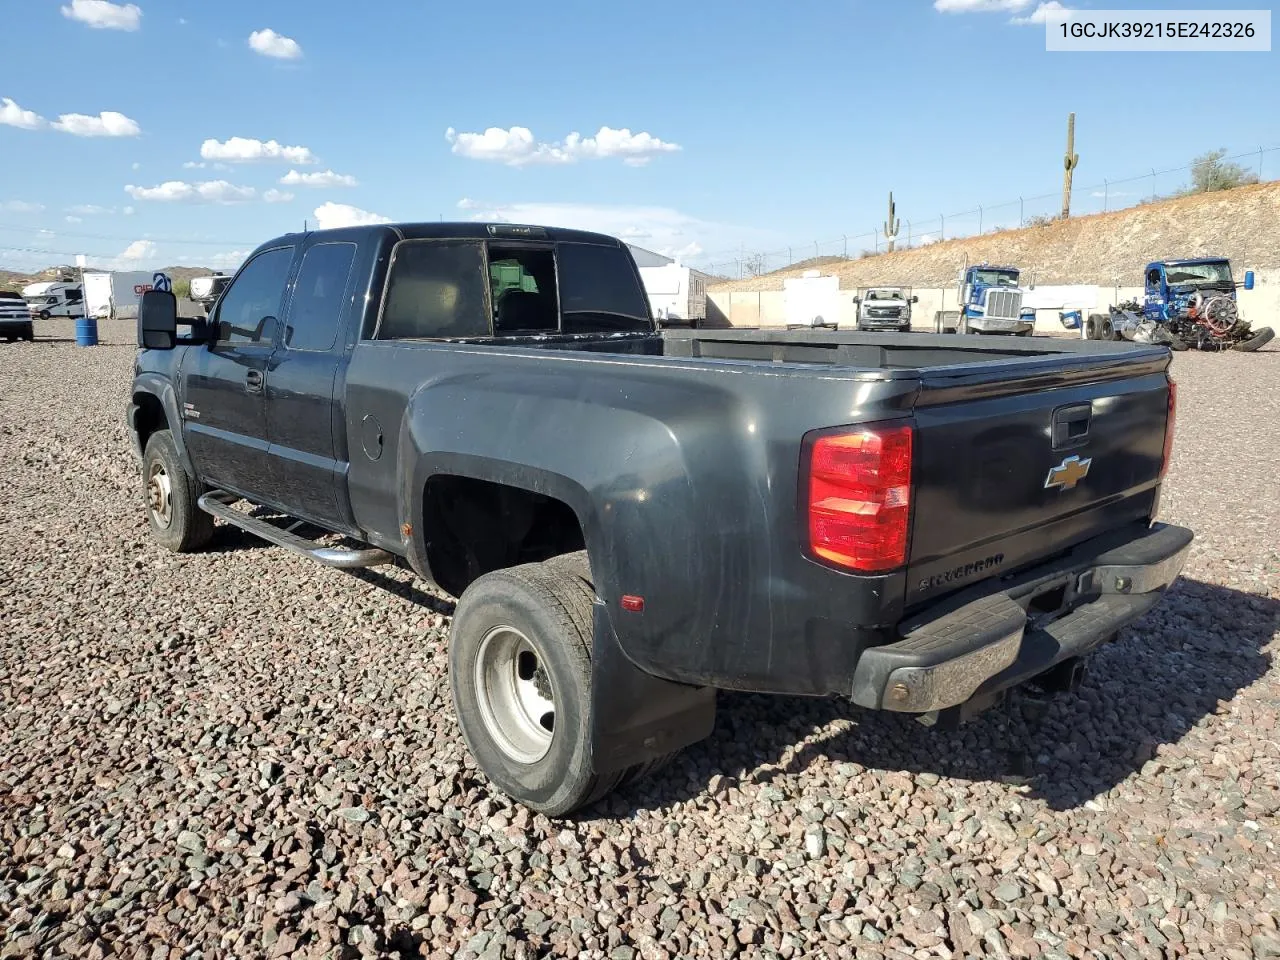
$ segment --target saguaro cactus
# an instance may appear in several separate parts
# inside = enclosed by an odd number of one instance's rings
[[[896,207],[894,201],[892,192],[890,191],[888,205],[888,218],[885,223],[883,229],[883,233],[887,243],[887,251],[890,253],[894,252],[896,240],[899,234],[900,224],[900,220],[895,217]]]
[[[1067,146],[1064,158],[1064,182],[1062,212],[1061,216],[1064,220],[1069,218],[1072,187],[1073,171],[1077,167],[1079,160],[1078,154],[1074,153],[1074,137],[1075,115],[1071,112],[1068,119]]]

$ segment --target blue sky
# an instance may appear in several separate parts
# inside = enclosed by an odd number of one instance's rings
[[[1224,146],[1233,154],[1280,146],[1274,96],[1280,77],[1275,54],[1047,54],[1043,27],[1015,22],[1033,17],[1040,0],[801,0],[791,4],[653,0],[641,5],[562,0],[476,4],[423,0],[354,4],[325,0],[137,0],[6,0],[6,50],[0,69],[0,267],[42,266],[84,253],[121,266],[232,265],[258,242],[288,230],[375,217],[407,219],[497,218],[597,228],[702,263],[723,263],[738,251],[795,248],[797,258],[813,254],[814,239],[869,247],[890,189],[917,236],[938,232],[938,216],[985,205],[983,227],[1018,223],[1019,207],[994,203],[1059,191],[1066,114],[1077,113],[1077,212],[1102,209],[1091,185],[1185,164],[1197,153]],[[1080,1],[1078,7],[1230,8],[1236,3]],[[1110,188],[1109,205],[1131,202],[1152,187],[1150,179]],[[1264,157],[1264,176],[1280,176],[1280,150]],[[972,217],[951,222],[947,233],[977,229]],[[1158,179],[1162,193],[1186,179],[1171,173]],[[1053,212],[1047,198],[1024,212]]]

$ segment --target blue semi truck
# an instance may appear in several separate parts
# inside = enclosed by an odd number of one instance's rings
[[[960,334],[1000,334],[1022,336],[1031,336],[1035,325],[1035,310],[1022,305],[1025,292],[1020,285],[1020,269],[1013,266],[1000,266],[983,264],[962,267],[958,282],[959,311],[938,311],[935,319],[936,331]]]

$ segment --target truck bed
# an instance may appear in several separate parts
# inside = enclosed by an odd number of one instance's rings
[[[657,334],[554,336],[503,339],[501,343],[474,341],[495,348],[537,348],[673,358],[741,361],[780,364],[816,364],[846,368],[852,372],[923,371],[944,375],[963,374],[960,368],[978,364],[1000,364],[1001,377],[1010,374],[1010,366],[1029,362],[1033,370],[1043,358],[1052,358],[1053,366],[1096,366],[1113,357],[1125,363],[1134,360],[1138,346],[1132,343],[1061,338],[966,337],[932,334],[874,334],[846,332],[771,330],[665,330]],[[1160,349],[1146,351],[1158,356]]]
[[[1156,507],[1168,390],[1166,348],[1054,339],[695,330],[489,340],[363,342],[347,370],[345,429],[355,448],[348,475],[356,529],[377,546],[401,551],[401,525],[417,528],[424,517],[398,513],[393,490],[415,505],[432,476],[460,475],[532,490],[566,504],[579,517],[602,597],[624,592],[646,596],[646,614],[617,622],[620,643],[635,663],[656,676],[729,688],[820,693],[845,690],[859,648],[884,642],[883,635],[912,611],[976,583],[1017,572],[1114,528],[1148,521]],[[910,547],[906,567],[873,576],[836,569],[807,554],[803,451],[817,432],[907,421],[916,427]],[[1092,410],[1091,432],[1061,449],[1048,437],[1056,411],[1083,407]],[[1093,458],[1092,474],[1069,490],[1047,487],[1045,475],[1073,454]],[[373,428],[383,447],[376,457],[360,450]]]

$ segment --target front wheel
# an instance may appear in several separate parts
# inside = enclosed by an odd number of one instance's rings
[[[199,486],[183,466],[170,431],[161,429],[150,436],[145,447],[142,471],[149,524],[154,538],[166,549],[179,553],[195,551],[207,543],[213,534],[213,517],[198,508]]]
[[[41,310],[38,315],[40,320],[45,321],[51,319],[51,313],[47,310]]]
[[[597,775],[591,764],[592,645],[594,592],[584,552],[496,571],[477,578],[459,598],[449,641],[449,674],[454,707],[464,740],[478,765],[495,786],[521,804],[552,817],[562,816],[596,801],[644,771],[645,764]]]

